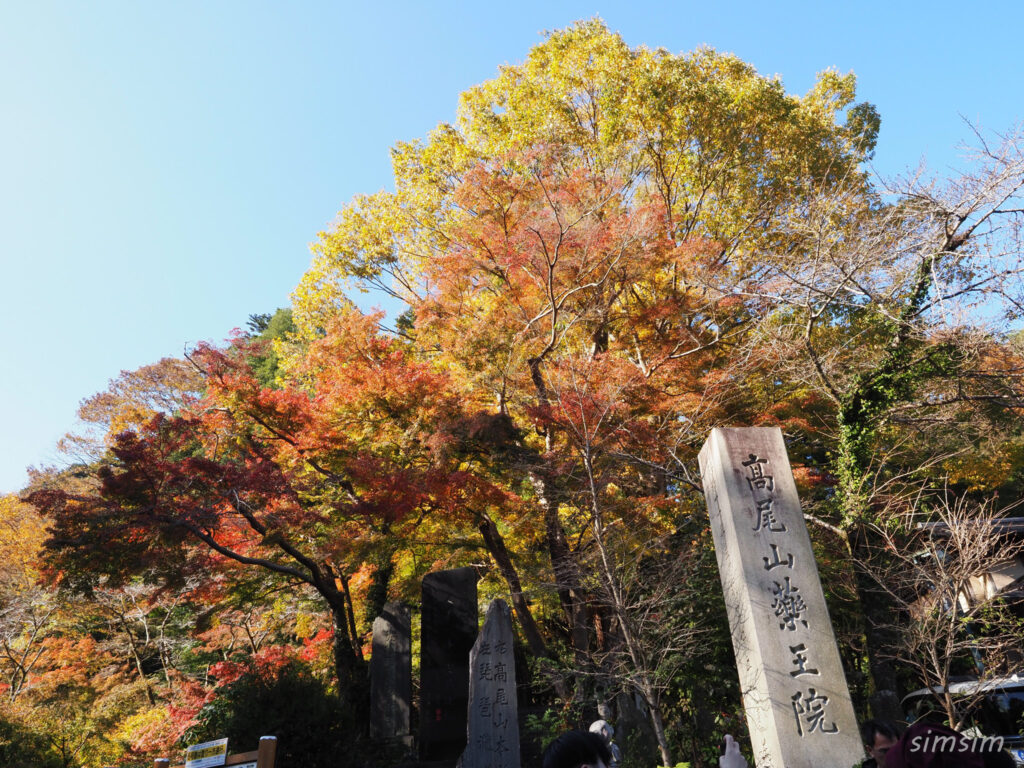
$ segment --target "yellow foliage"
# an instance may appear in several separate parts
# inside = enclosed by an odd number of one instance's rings
[[[22,503],[16,495],[11,494],[0,497],[0,580],[6,587],[13,587],[16,583],[26,585],[34,582],[37,575],[35,562],[43,542],[47,535],[44,522],[32,506]]]
[[[1005,483],[1006,479],[1024,464],[1024,444],[1013,441],[987,446],[961,454],[944,462],[943,467],[951,483],[966,485],[970,492],[985,492],[994,490]]]
[[[826,70],[806,97],[787,96],[779,79],[763,77],[737,57],[704,47],[688,55],[630,47],[597,18],[546,35],[521,64],[502,67],[497,76],[462,93],[455,125],[442,124],[424,140],[398,143],[392,153],[396,191],[356,196],[312,247],[315,259],[292,296],[299,332],[311,338],[326,326],[329,316],[345,310],[344,286],[382,289],[414,306],[432,289],[423,269],[453,244],[460,223],[473,213],[461,207],[454,194],[471,169],[492,162],[509,175],[528,173],[535,152],[553,153],[565,169],[581,168],[598,175],[634,181],[637,200],[662,199],[677,231],[729,243],[743,233],[749,242],[751,216],[762,217],[808,185],[829,178],[851,180],[874,139],[864,118],[839,123],[837,113],[855,99],[855,77]]]

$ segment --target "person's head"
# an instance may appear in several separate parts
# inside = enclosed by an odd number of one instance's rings
[[[577,730],[564,733],[549,744],[543,753],[542,768],[605,768],[611,763],[612,757],[608,744],[602,736],[596,733]]]
[[[872,719],[864,722],[861,727],[862,738],[867,754],[876,761],[878,765],[885,765],[885,756],[889,749],[894,746],[898,738],[897,730],[890,721]]]
[[[590,725],[588,730],[593,733],[597,733],[609,741],[614,737],[614,728],[605,720],[601,719],[594,722]]]

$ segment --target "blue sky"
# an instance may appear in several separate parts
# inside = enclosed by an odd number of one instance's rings
[[[737,54],[766,75],[780,74],[788,92],[804,93],[822,68],[857,72],[860,98],[876,103],[883,119],[875,166],[887,176],[917,165],[922,157],[940,173],[957,164],[956,145],[971,135],[965,119],[1002,131],[1024,118],[1024,65],[1019,54],[1024,3],[852,3],[737,2],[715,6],[690,2],[345,3],[179,2],[50,2],[0,3],[0,361],[0,492],[22,487],[27,466],[54,463],[56,440],[74,425],[77,404],[119,373],[182,351],[202,339],[221,340],[253,314],[282,307],[310,260],[308,244],[352,195],[390,186],[389,146],[424,134],[439,122],[452,120],[460,91],[495,74],[499,64],[520,62],[542,33],[598,14],[630,44],[687,51],[704,44]]]

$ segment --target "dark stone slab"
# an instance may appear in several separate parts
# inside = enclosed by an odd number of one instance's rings
[[[370,722],[371,737],[378,740],[408,742],[410,738],[411,684],[411,622],[408,608],[398,603],[388,603],[379,617],[374,620],[372,631],[372,654],[370,662],[370,695],[371,699]]]
[[[422,583],[420,709],[419,747],[421,760],[456,760],[466,746],[467,710],[469,694],[469,654],[476,638],[478,622],[476,572],[470,567],[427,574]]]

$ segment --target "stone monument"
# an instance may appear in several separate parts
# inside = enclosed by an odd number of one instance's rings
[[[469,654],[477,635],[478,621],[476,571],[468,567],[426,574],[422,582],[420,709],[419,747],[421,759],[425,761],[456,760],[466,746],[469,685]]]
[[[864,756],[856,721],[781,431],[777,428],[714,429],[699,455],[700,466],[755,761],[758,768],[848,768]]]
[[[396,741],[411,747],[410,715],[411,705],[411,626],[409,609],[399,603],[388,603],[379,617],[374,620],[372,630],[372,653],[370,663],[370,732],[372,738],[382,741]]]
[[[510,609],[504,601],[496,599],[489,606],[483,627],[469,655],[470,671],[467,742],[466,748],[459,762],[460,768],[520,768],[520,753],[515,661],[513,651],[513,627]]]

